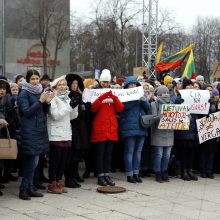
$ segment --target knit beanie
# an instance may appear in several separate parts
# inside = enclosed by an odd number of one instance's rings
[[[189,85],[193,85],[193,82],[189,79],[185,77],[184,79],[183,77],[182,88],[183,89],[184,89]]]
[[[204,80],[204,77],[202,75],[198,75],[196,78],[196,81],[200,80]]]
[[[162,85],[158,87],[157,87],[155,91],[155,92],[157,96],[161,96],[164,92],[168,92],[169,94],[169,90],[166,86]]]
[[[99,80],[101,82],[106,81],[110,82],[111,80],[111,75],[109,70],[107,69],[103,69],[105,70],[102,70]]]
[[[52,82],[50,84],[52,88],[55,88],[59,81],[63,80],[67,80],[65,79],[66,75],[64,75],[60,76],[59,78],[57,78]]]
[[[174,80],[171,76],[167,75],[164,79],[164,85],[167,86],[170,82],[171,84],[173,80]]]
[[[213,90],[212,88],[212,94],[216,96],[219,96],[219,92],[218,89],[214,88]]]

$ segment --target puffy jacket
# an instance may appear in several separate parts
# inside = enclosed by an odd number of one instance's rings
[[[71,127],[70,120],[75,119],[78,115],[78,106],[73,109],[70,105],[70,98],[64,101],[59,98],[59,97],[56,96],[51,100],[47,123],[49,137],[49,141],[67,141],[72,140],[72,132]]]
[[[95,113],[96,113],[94,119],[92,127],[91,142],[100,142],[108,140],[117,141],[118,141],[118,124],[116,116],[116,112],[122,112],[124,107],[123,103],[115,96],[113,100],[113,103],[103,103],[104,98],[103,100],[99,98],[94,101],[91,106],[91,111]]]
[[[139,135],[137,136],[148,136],[148,129],[141,126],[140,120],[140,116],[146,114],[148,113],[146,112],[150,109],[150,105],[148,101],[146,100],[136,100],[138,101],[134,101],[126,102],[124,104],[124,110],[120,115],[120,129],[122,137],[123,138],[133,136]]]
[[[46,109],[48,105],[47,104],[43,104],[39,101],[40,95],[38,95],[32,94],[25,90],[22,90],[19,95],[18,100],[18,104],[22,115],[21,122],[21,147],[20,149],[22,153],[29,155],[38,155],[49,150],[49,145],[47,128],[46,121],[47,121],[46,114]]]

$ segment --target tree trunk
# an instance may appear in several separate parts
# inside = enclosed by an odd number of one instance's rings
[[[55,77],[56,65],[55,60],[56,62],[58,55],[58,50],[59,50],[56,46],[54,56],[54,62],[52,66],[52,76],[51,77],[53,81]]]

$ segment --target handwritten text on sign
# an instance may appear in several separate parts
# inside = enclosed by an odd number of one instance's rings
[[[83,101],[86,102],[93,102],[101,95],[111,90],[113,94],[117,96],[121,102],[126,102],[130,101],[139,100],[144,94],[143,88],[142,86],[138,86],[138,87],[127,89],[85,89],[83,92]],[[112,99],[105,99],[104,102],[112,102]]]
[[[210,104],[208,101],[210,98],[210,92],[207,90],[191,90],[185,89],[187,90],[180,90],[181,97],[184,99],[184,103],[182,104],[186,104],[190,106],[190,113],[195,114],[208,114],[209,110]]]
[[[190,107],[187,105],[182,105],[168,104],[164,104],[162,105],[162,109],[161,111],[162,117],[158,126],[158,129],[162,129],[181,130],[189,130],[190,120],[190,111],[189,113]]]
[[[209,117],[205,117],[196,120],[198,133],[199,138],[199,142],[200,144],[208,140],[215,138],[220,137],[220,112],[215,112],[217,113],[210,114]]]

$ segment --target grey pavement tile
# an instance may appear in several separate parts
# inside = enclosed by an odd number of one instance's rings
[[[4,216],[1,215],[0,219],[3,220],[36,220],[36,219],[29,216],[24,215],[17,213],[18,214],[3,215]]]

